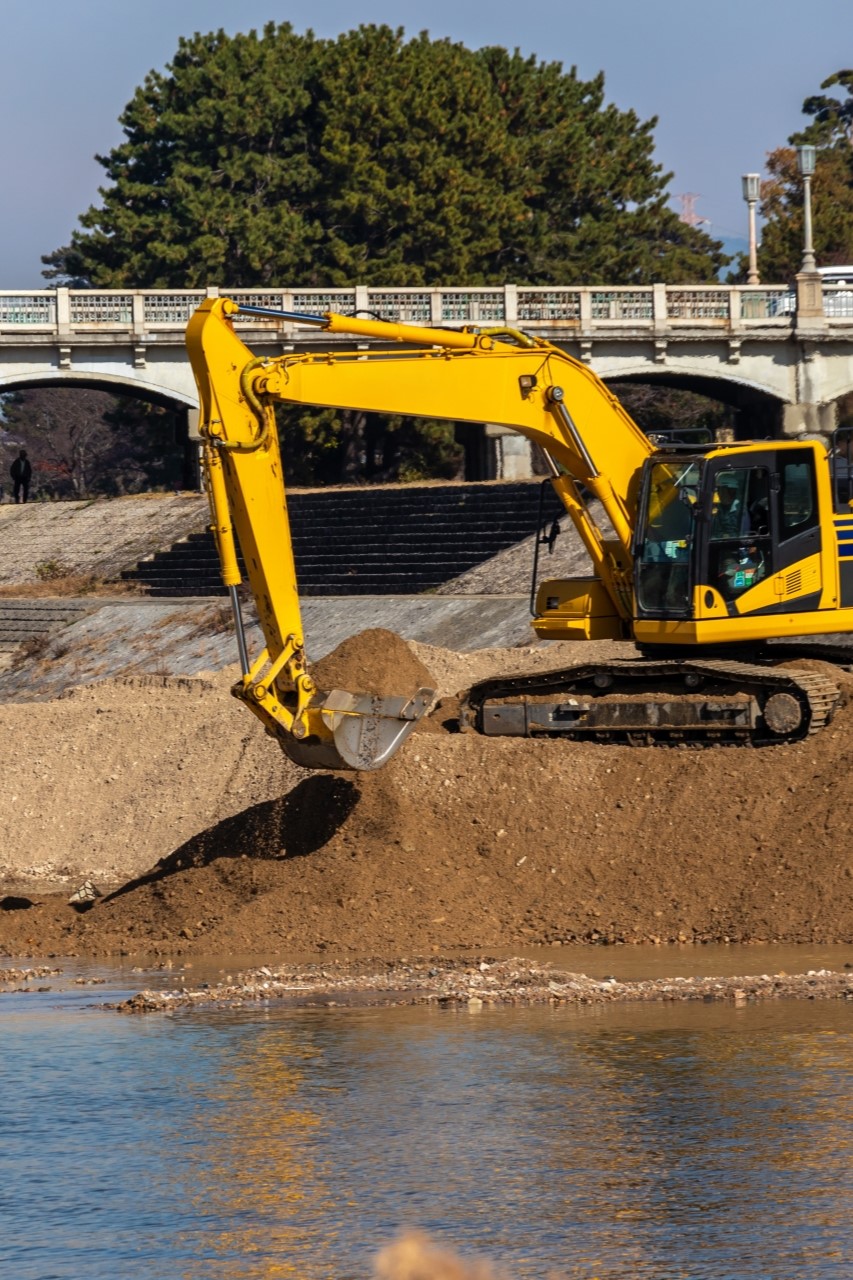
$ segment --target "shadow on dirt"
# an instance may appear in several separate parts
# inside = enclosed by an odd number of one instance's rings
[[[309,855],[327,843],[351,814],[360,798],[360,790],[351,780],[318,774],[300,782],[290,793],[279,799],[258,804],[222,821],[192,837],[171,854],[160,860],[152,870],[128,882],[101,900],[104,905],[143,886],[151,885],[169,876],[191,868],[205,866],[219,859],[245,858],[259,860],[293,858]]]
[[[12,895],[6,895],[0,901],[0,910],[7,911],[25,910],[33,907],[37,905],[33,899],[27,897]]]

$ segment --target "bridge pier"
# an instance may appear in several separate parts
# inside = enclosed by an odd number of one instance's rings
[[[201,437],[198,430],[199,418],[199,410],[194,408],[187,408],[184,414],[183,444],[184,448],[183,467],[183,490],[201,491],[202,487],[201,457],[200,453]]]
[[[794,395],[791,402],[783,405],[782,432],[785,437],[795,437],[802,434],[819,435],[829,439],[838,425],[839,412],[837,385],[833,385],[832,368],[834,352],[826,345],[826,334],[820,331],[825,325],[824,317],[798,316],[799,357],[794,368]]]
[[[838,425],[838,405],[834,403],[827,404],[805,403],[798,403],[783,406],[782,415],[782,433],[785,438],[793,438],[804,434],[811,435],[819,435],[829,440]]]

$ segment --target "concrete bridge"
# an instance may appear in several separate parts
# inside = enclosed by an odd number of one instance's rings
[[[196,409],[195,389],[182,341],[187,320],[202,298],[222,292],[245,304],[299,312],[360,311],[395,320],[439,326],[506,325],[546,337],[586,363],[610,383],[637,381],[684,387],[710,396],[738,410],[736,434],[741,437],[795,435],[804,431],[829,434],[853,397],[853,290],[841,285],[820,286],[819,277],[798,278],[796,293],[784,286],[656,285],[645,287],[566,287],[402,288],[179,290],[79,290],[60,288],[26,292],[0,291],[0,391],[38,386],[92,386],[190,410]],[[237,325],[248,346],[261,355],[353,343],[298,324],[247,317]]]

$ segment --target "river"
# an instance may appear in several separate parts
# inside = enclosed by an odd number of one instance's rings
[[[405,1228],[416,1228],[467,1258],[487,1258],[517,1280],[849,1280],[853,1265],[853,1012],[848,1002],[800,1001],[745,1005],[613,1005],[591,1008],[196,1009],[166,1016],[124,1017],[100,1005],[159,978],[69,963],[62,976],[28,984],[52,989],[0,995],[1,1077],[5,1116],[0,1161],[0,1274],[12,1280],[269,1280],[368,1280],[375,1252]],[[725,953],[704,953],[700,970],[723,972]],[[598,954],[602,973],[617,968],[622,953]]]

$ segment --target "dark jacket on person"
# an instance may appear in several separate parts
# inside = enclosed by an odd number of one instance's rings
[[[10,474],[13,481],[28,484],[30,480],[32,472],[32,468],[28,458],[22,457],[18,457],[12,463],[10,469]]]

